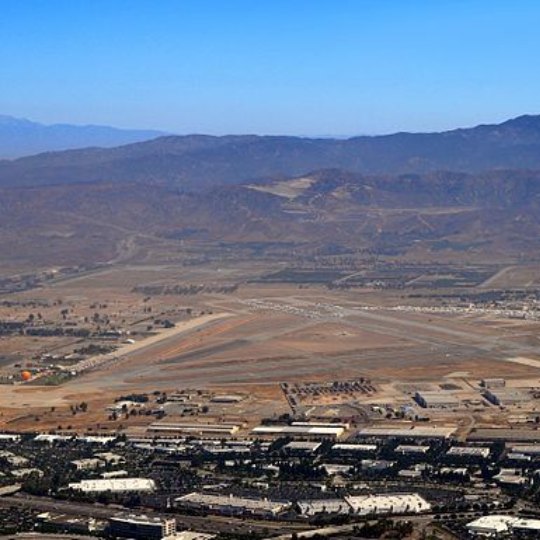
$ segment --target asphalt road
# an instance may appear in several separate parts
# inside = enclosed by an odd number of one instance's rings
[[[146,508],[138,510],[102,505],[59,500],[46,497],[37,497],[20,493],[13,496],[0,497],[0,507],[13,507],[28,508],[43,512],[47,511],[66,514],[75,516],[88,517],[104,520],[123,512],[139,513],[154,516],[165,515]],[[191,529],[203,532],[218,532],[223,531],[243,533],[258,532],[267,532],[282,533],[305,530],[306,526],[302,524],[287,522],[278,522],[233,518],[215,515],[201,516],[177,514],[167,514],[176,518],[178,530]]]

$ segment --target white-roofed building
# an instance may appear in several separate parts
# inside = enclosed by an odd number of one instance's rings
[[[297,504],[301,515],[309,517],[319,514],[350,514],[351,508],[344,499],[315,499],[313,500],[307,500],[299,501]]]
[[[349,496],[344,498],[356,514],[364,515],[371,514],[393,514],[416,513],[428,512],[431,508],[430,503],[416,493],[404,493],[400,494],[387,494],[371,495]]]
[[[152,492],[156,490],[156,485],[153,479],[137,478],[117,478],[115,479],[103,479],[83,480],[77,483],[71,483],[67,486],[71,489],[86,492],[84,493],[113,492]]]
[[[0,433],[0,442],[16,442],[20,440],[20,435],[14,434],[8,434]]]
[[[424,445],[400,445],[395,448],[395,453],[402,454],[426,454],[430,450],[430,446]]]
[[[488,458],[491,452],[489,447],[463,446],[454,446],[447,451],[446,455],[452,457],[469,457]]]
[[[283,447],[287,450],[295,452],[308,453],[312,453],[317,451],[321,445],[321,442],[305,441],[292,441]]]
[[[336,439],[342,436],[345,431],[344,427],[315,426],[308,424],[304,425],[263,425],[255,427],[251,433],[256,436],[293,437],[312,439]]]
[[[332,446],[332,451],[339,452],[372,452],[376,452],[378,448],[376,444],[349,443],[337,443]]]
[[[467,524],[467,528],[470,534],[485,537],[497,538],[502,536],[512,538],[515,536],[520,537],[524,534],[528,534],[536,538],[540,531],[540,520],[536,519],[527,519],[504,515],[487,515],[479,518]]]
[[[329,476],[338,475],[348,474],[353,469],[353,465],[337,464],[326,463],[321,466]]]
[[[274,501],[266,499],[257,499],[242,497],[237,497],[232,495],[218,495],[206,493],[194,492],[175,499],[176,505],[183,508],[201,510],[201,509],[227,515],[253,515],[265,517],[274,517],[290,507],[292,503],[279,501]]]
[[[450,428],[446,427],[426,426],[414,426],[412,425],[407,427],[368,427],[360,429],[357,434],[358,437],[372,437],[415,438],[420,438],[424,439],[433,438],[443,438],[445,439],[450,438],[455,431],[455,427]]]

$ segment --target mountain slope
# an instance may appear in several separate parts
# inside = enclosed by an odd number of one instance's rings
[[[0,251],[6,255],[5,261],[13,261],[25,268],[94,263],[117,259],[128,241],[132,247],[129,257],[138,262],[189,258],[263,256],[280,248],[279,260],[312,255],[314,251],[362,252],[377,255],[406,255],[412,251],[428,261],[440,257],[441,246],[448,246],[448,257],[456,250],[456,258],[489,259],[535,258],[540,246],[540,172],[499,171],[476,174],[452,173],[431,173],[423,175],[369,176],[337,170],[323,170],[298,178],[284,179],[265,184],[221,186],[190,193],[162,184],[151,185],[115,182],[49,186],[0,188]]]
[[[336,168],[369,174],[423,173],[440,170],[475,172],[490,169],[540,169],[540,116],[524,116],[496,125],[487,125],[438,133],[399,133],[385,136],[357,137],[346,140],[259,136],[252,135],[215,137],[198,135],[161,137],[153,140],[109,149],[91,148],[44,154],[16,160],[0,162],[0,185],[39,185],[103,181],[124,182],[163,182],[190,190],[226,184],[239,184],[247,181],[299,175],[311,170],[327,168]]]
[[[53,125],[46,125],[23,119],[0,115],[0,158],[13,158],[35,154],[42,152],[58,151],[76,148],[96,146],[101,147],[112,147],[152,139],[163,135],[163,132],[148,130],[134,130],[120,129],[106,126],[57,124]]]

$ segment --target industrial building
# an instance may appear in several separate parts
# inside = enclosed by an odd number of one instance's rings
[[[536,429],[506,428],[476,428],[468,435],[467,440],[470,441],[493,441],[498,440],[520,442],[540,442],[540,430]]]
[[[118,478],[116,479],[103,479],[83,480],[78,483],[72,483],[68,484],[69,489],[81,491],[86,493],[99,492],[111,492],[115,493],[126,492],[153,492],[156,488],[154,480],[142,478]]]
[[[483,394],[488,401],[497,406],[506,407],[519,405],[528,400],[529,396],[525,393],[519,390],[504,388],[488,389]]]
[[[506,386],[506,382],[504,378],[485,378],[481,380],[480,385],[485,388],[487,389],[496,388],[503,388]]]
[[[175,499],[176,506],[186,509],[203,510],[231,516],[238,515],[250,515],[262,517],[273,517],[290,508],[291,503],[287,502],[272,501],[267,499],[255,499],[240,497],[194,492]]]
[[[146,540],[161,540],[166,537],[173,536],[176,532],[176,520],[173,518],[165,518],[129,515],[127,516],[118,516],[110,519],[108,532],[113,536],[123,538]]]
[[[221,394],[223,395],[216,395],[211,398],[210,401],[214,403],[223,403],[225,404],[236,403],[240,402],[245,399],[244,396],[240,395],[233,394],[231,395],[227,395]]]
[[[425,408],[452,409],[460,407],[460,400],[450,392],[444,391],[417,391],[414,397],[415,401],[421,406]]]

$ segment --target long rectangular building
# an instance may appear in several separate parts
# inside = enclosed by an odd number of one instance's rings
[[[349,496],[344,498],[356,514],[364,515],[371,514],[392,514],[415,513],[420,513],[429,511],[431,507],[430,503],[416,493],[404,493],[400,494],[390,494]]]
[[[309,439],[337,439],[343,435],[345,431],[345,427],[327,427],[308,425],[263,425],[255,427],[252,431],[252,434],[257,436],[294,437]]]
[[[110,519],[109,524],[109,529],[111,534],[116,537],[145,540],[161,540],[166,537],[170,537],[176,533],[176,520],[173,518],[149,517],[145,516],[127,515],[129,516],[117,516]]]
[[[101,479],[83,480],[77,483],[72,483],[68,484],[68,488],[87,493],[110,492],[114,493],[125,492],[153,492],[157,488],[153,479],[139,478],[118,478],[116,479]]]
[[[188,423],[159,422],[152,424],[148,427],[148,432],[164,434],[166,433],[173,434],[198,435],[205,436],[214,436],[232,435],[238,432],[240,427],[236,424],[227,422],[216,424]]]
[[[494,441],[499,440],[521,442],[540,442],[540,430],[534,429],[527,429],[489,428],[479,428],[474,430],[468,435],[467,440],[474,441]]]
[[[428,426],[411,426],[406,428],[398,427],[369,427],[361,429],[357,432],[357,437],[390,438],[418,438],[425,439],[434,438],[447,439],[451,437],[455,430],[455,428]]]
[[[273,517],[284,511],[290,507],[291,503],[287,502],[273,501],[266,499],[255,499],[230,495],[217,495],[206,493],[194,492],[175,499],[175,504],[180,507],[189,509],[200,510],[204,510],[226,515],[252,515],[264,517]]]

